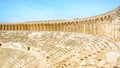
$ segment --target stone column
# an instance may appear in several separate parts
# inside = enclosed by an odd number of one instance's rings
[[[33,31],[36,31],[36,24],[34,22],[33,27]]]
[[[70,22],[70,32],[72,32],[73,28],[73,24],[74,23]]]
[[[35,26],[36,24],[36,28],[35,31],[38,31],[38,24],[36,22]]]
[[[4,24],[4,28],[5,26],[4,30],[7,30],[7,24]]]
[[[45,23],[45,31],[48,31],[48,23]]]
[[[25,30],[25,24],[23,24],[23,30]]]
[[[4,24],[4,30],[6,30],[6,24]]]
[[[29,24],[26,24],[26,30],[29,31]]]
[[[46,23],[42,24],[44,25],[44,30],[42,31],[46,31]]]
[[[93,26],[93,35],[97,34],[96,33],[96,25],[94,21]]]
[[[3,23],[1,26],[1,30],[5,29],[4,28]]]
[[[42,28],[41,23],[39,23],[39,27],[40,29],[38,30],[43,31],[41,30]]]
[[[50,23],[50,31],[53,31],[53,25],[54,24]]]
[[[86,31],[86,23],[84,22],[83,26],[84,30],[83,32],[85,35]]]
[[[9,24],[7,24],[7,30],[9,30]]]
[[[77,24],[74,20],[74,32],[77,32],[77,27],[76,26]]]
[[[4,30],[4,24],[2,24],[2,30]]]
[[[4,26],[4,31],[6,28],[5,27],[5,23]]]
[[[17,24],[14,24],[14,30],[17,30]]]
[[[80,20],[78,23],[78,33],[80,33]]]
[[[66,32],[66,23],[65,21],[63,27],[64,25],[64,32]]]
[[[38,26],[36,22],[35,25],[35,31],[38,31]]]
[[[89,21],[88,26],[88,34],[91,34],[91,31],[90,33],[91,29],[91,23]]]
[[[89,29],[90,31],[89,26],[89,22],[87,22],[86,25],[86,34],[89,34]]]
[[[64,29],[64,23],[62,21],[61,26],[61,30],[63,33]]]
[[[13,26],[14,25],[10,24],[10,30],[13,30]]]
[[[88,22],[85,22],[85,34],[88,34]]]
[[[4,24],[2,24],[2,30],[4,30]]]
[[[27,24],[24,24],[24,30],[27,30]]]
[[[68,22],[68,32],[71,32],[72,28],[71,30],[71,22]]]
[[[99,35],[99,31],[98,28],[99,24],[97,22],[96,25],[96,35]]]
[[[91,23],[91,34],[94,35],[94,20],[92,20]]]
[[[59,33],[59,23],[57,23],[57,30]]]
[[[4,30],[6,30],[6,24],[4,24]]]
[[[29,30],[29,24],[26,24],[27,30],[28,32]]]
[[[28,32],[28,24],[25,24],[25,27]]]
[[[81,22],[79,22],[79,26],[78,27],[79,31],[77,32],[81,33]]]
[[[0,30],[2,30],[2,24],[0,24]]]
[[[32,23],[28,24],[28,26],[29,28],[27,29],[31,31],[31,24]]]
[[[18,25],[18,30],[21,30],[21,24]],[[9,24],[9,26],[10,26],[10,25]]]
[[[17,26],[17,30],[18,30],[18,27],[19,25],[17,24],[16,26]],[[8,26],[9,27],[9,26]],[[9,28],[8,28],[9,29]]]
[[[60,30],[59,27],[60,29],[59,24],[60,23],[57,23],[57,29],[58,33]]]
[[[9,30],[11,30],[11,24],[9,24]]]
[[[44,31],[47,31],[48,27],[47,29],[47,24],[49,23],[44,23],[45,28]]]
[[[33,23],[33,31],[37,30],[36,29],[36,25],[37,24]]]
[[[102,32],[101,30],[102,26],[101,28],[101,24],[103,21],[102,20],[98,20],[97,25],[97,35],[101,35],[101,31]]]
[[[42,23],[42,31],[44,31],[44,23]]]
[[[35,23],[35,31],[38,31],[38,25],[39,24]]]
[[[34,24],[32,22],[32,31],[34,31]]]
[[[53,31],[53,23],[51,23],[50,26],[50,30]]]
[[[39,23],[39,31],[41,31],[42,27],[41,28],[41,23]]]
[[[95,20],[92,20],[91,23],[91,34],[94,35],[94,26]]]
[[[75,32],[75,24],[76,23],[72,22],[72,32]]]
[[[92,34],[92,23],[90,21],[89,26],[89,30],[90,28],[89,34]]]
[[[54,31],[57,31],[57,27],[56,23],[57,25],[56,21],[54,24]]]
[[[28,30],[32,31],[32,23],[30,23],[29,26],[30,29]]]
[[[20,30],[20,24],[18,24],[18,30]]]
[[[119,35],[120,31],[120,21],[119,17],[116,17],[116,19],[112,20],[113,29],[112,34],[114,40],[116,41],[120,41],[120,33]]]
[[[3,27],[3,24],[1,24],[1,31]]]
[[[47,26],[47,30],[50,31],[50,23],[48,23]]]
[[[7,31],[8,29],[7,24],[5,24],[5,27]]]
[[[9,30],[9,24],[7,24],[7,30]]]
[[[16,24],[13,24],[14,28],[15,31],[16,29]]]
[[[66,32],[69,32],[69,22],[66,22]]]
[[[46,31],[49,31],[49,23],[47,23],[46,26]]]
[[[69,22],[69,32],[72,32],[72,22]]]
[[[81,27],[80,30],[82,34],[84,30],[83,25],[83,21],[81,24]]]
[[[68,32],[71,32],[71,23],[69,21],[67,24],[67,28]]]
[[[26,29],[24,28],[24,24],[22,24],[22,30]]]
[[[6,30],[6,24],[4,24],[4,30]]]
[[[65,22],[65,32],[68,32],[68,24],[69,23]]]
[[[28,29],[26,29],[30,31],[30,24],[27,24],[28,28],[27,26]]]
[[[60,23],[60,31],[62,31],[62,23],[60,21],[59,25]]]
[[[23,30],[23,24],[20,24],[20,30]]]
[[[52,24],[48,23],[48,30],[51,31],[51,25]]]
[[[38,22],[37,26],[37,30],[40,31],[40,24]]]
[[[13,30],[13,26],[14,25],[10,24],[10,30]]]
[[[24,24],[21,24],[21,30],[24,30]]]
[[[102,21],[102,18],[95,20],[97,21],[96,24],[96,34],[99,35],[99,31],[100,27],[99,29],[100,21]]]
[[[9,24],[5,25],[7,26],[7,30],[9,30],[9,26],[8,28]]]
[[[79,33],[78,32],[78,27],[79,25],[77,20],[75,23],[75,32]]]
[[[65,27],[66,23],[64,21],[63,26],[63,32],[67,31],[66,30],[66,25]]]
[[[52,24],[48,23],[48,31],[51,31],[51,25]]]
[[[13,24],[14,28],[15,31],[16,29],[16,24]]]
[[[52,31],[55,31],[55,23],[53,23],[52,26]]]

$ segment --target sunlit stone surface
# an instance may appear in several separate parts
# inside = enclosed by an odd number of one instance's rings
[[[117,45],[109,39],[104,39],[103,37],[99,37],[95,36],[82,34],[78,33],[62,32],[46,32],[20,31],[1,31],[0,34],[0,45],[1,43],[0,50],[0,68],[97,68],[99,67],[112,68],[115,66],[120,66],[120,58],[119,49]]]
[[[76,18],[72,20],[55,20],[27,22],[10,24],[0,24],[0,68],[120,68],[120,6],[115,9],[106,13],[91,17],[84,18],[78,19],[80,18]]]

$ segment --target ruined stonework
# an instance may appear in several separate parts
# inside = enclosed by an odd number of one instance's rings
[[[4,24],[0,24],[0,68],[119,68],[120,66],[120,6],[115,9],[106,13],[91,17],[84,18],[80,19],[81,18],[76,18],[72,20],[56,20],[40,21],[26,22],[20,23]]]

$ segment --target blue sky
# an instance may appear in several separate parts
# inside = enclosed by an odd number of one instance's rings
[[[1,23],[8,22],[18,22],[31,21],[48,20],[55,20],[53,19],[57,20],[66,19],[81,18],[85,17],[92,16],[106,12],[111,10],[115,8],[120,5],[120,0],[0,0],[0,21]]]

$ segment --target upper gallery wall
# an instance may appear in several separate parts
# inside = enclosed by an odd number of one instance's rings
[[[115,9],[103,14],[91,17],[89,17],[81,19],[77,18],[78,19],[68,20],[61,20],[45,21],[41,21],[25,22],[21,23],[5,24],[0,24],[0,30],[16,30],[20,31],[18,30],[31,31],[53,31],[68,32],[74,32],[78,33],[89,34],[94,35],[107,37],[113,39],[111,40],[120,41],[120,22],[119,24],[120,20],[120,6]]]

